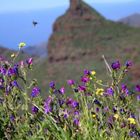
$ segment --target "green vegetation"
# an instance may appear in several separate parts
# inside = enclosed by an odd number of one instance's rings
[[[43,99],[40,95],[42,90],[38,87],[38,81],[28,78],[33,71],[33,59],[29,58],[24,61],[14,62],[19,53],[12,57],[11,63],[6,60],[1,60],[0,67],[0,136],[1,140],[13,140],[17,139],[24,140],[61,140],[109,140],[136,140],[140,138],[140,120],[139,116],[140,94],[140,85],[136,85],[132,92],[127,85],[122,82],[127,73],[133,65],[131,61],[128,61],[123,65],[118,61],[113,62],[110,67],[105,58],[104,59],[108,72],[108,79],[106,83],[103,82],[97,78],[98,74],[93,70],[89,70],[85,69],[80,81],[76,82],[70,79],[66,82],[71,90],[71,94],[68,97],[66,89],[64,86],[58,86],[54,81],[50,82],[48,91]]]

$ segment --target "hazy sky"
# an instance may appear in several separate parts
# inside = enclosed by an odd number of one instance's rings
[[[69,1],[70,0],[0,0],[0,13],[21,11],[30,10],[36,10],[41,9],[52,8],[62,6],[68,5]],[[88,3],[99,4],[97,3],[102,4],[117,4],[124,3],[122,4],[126,3],[126,4],[130,3],[134,4],[135,3],[140,5],[140,0],[83,0],[86,1]]]
[[[11,48],[17,48],[17,44],[22,41],[26,42],[29,45],[39,44],[42,42],[47,41],[49,37],[52,32],[52,27],[56,19],[57,18],[64,13],[68,7],[69,3],[69,0],[0,0],[0,45],[5,46]],[[140,0],[83,0],[88,3],[93,7],[106,18],[112,20],[117,20],[123,17],[136,13],[140,13]],[[35,29],[32,25],[32,21],[36,19],[39,23],[37,27]]]

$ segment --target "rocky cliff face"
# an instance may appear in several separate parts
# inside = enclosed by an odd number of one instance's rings
[[[79,8],[80,8],[81,4],[81,0],[70,0],[70,10],[73,11]]]
[[[104,18],[92,8],[85,3],[81,0],[70,0],[70,6],[64,15],[58,18],[54,24],[53,29],[53,33],[50,38],[49,40],[48,47],[48,56],[50,61],[56,60],[56,61],[69,59],[76,59],[74,58],[78,55],[83,55],[86,53],[90,53],[88,49],[87,52],[83,51],[83,47],[81,50],[81,43],[78,44],[78,42],[82,42],[82,46],[86,46],[87,41],[90,42],[91,42],[93,33],[94,34],[96,34],[97,30],[96,29],[104,25]],[[73,52],[73,48],[75,49]]]
[[[51,75],[54,76],[54,73],[58,73],[58,69],[59,69],[61,77],[64,77],[64,68],[65,70],[66,76],[74,72],[80,73],[81,68],[85,68],[87,65],[90,69],[93,65],[99,68],[99,71],[101,71],[101,75],[103,74],[101,66],[101,56],[104,55],[110,63],[111,62],[116,59],[118,59],[124,62],[128,59],[130,59],[135,62],[137,62],[133,69],[132,73],[134,76],[134,80],[137,80],[139,73],[139,64],[137,64],[140,60],[139,56],[140,52],[139,45],[140,47],[140,28],[133,28],[126,25],[120,24],[122,23],[117,23],[107,20],[102,16],[95,10],[81,0],[70,0],[70,5],[68,9],[65,14],[58,18],[54,24],[53,28],[53,32],[50,38],[47,46],[48,48],[48,58],[49,62],[54,62],[52,67],[52,63],[47,63],[49,64],[48,68],[54,67],[49,71],[56,71]],[[54,79],[57,77],[55,76]],[[79,70],[78,68],[79,65]]]

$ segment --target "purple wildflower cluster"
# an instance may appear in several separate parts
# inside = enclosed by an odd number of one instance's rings
[[[64,137],[67,131],[68,136],[73,137],[73,139],[82,138],[88,139],[90,134],[92,139],[95,135],[99,132],[101,136],[103,131],[103,136],[99,138],[102,139],[104,136],[106,139],[110,138],[114,138],[114,134],[111,133],[115,132],[118,135],[125,135],[126,139],[132,139],[130,138],[138,139],[140,138],[139,125],[140,125],[138,113],[138,107],[140,104],[140,85],[138,84],[132,89],[128,88],[128,85],[122,80],[125,75],[127,70],[132,67],[132,61],[127,61],[124,66],[118,61],[113,62],[111,66],[112,68],[112,77],[113,81],[109,81],[106,85],[102,84],[95,74],[97,72],[86,69],[81,77],[79,83],[71,79],[67,80],[67,85],[72,89],[69,97],[67,94],[67,87],[58,87],[54,81],[50,82],[49,87],[50,96],[48,94],[44,101],[41,96],[41,90],[36,82],[27,82],[27,78],[25,72],[30,69],[33,64],[33,60],[34,59],[30,58],[25,61],[21,61],[15,65],[11,65],[6,61],[2,59],[3,65],[0,65],[0,89],[1,93],[0,98],[0,107],[1,111],[0,115],[1,121],[4,124],[2,129],[4,130],[3,134],[7,136],[11,135],[10,140],[14,136],[15,139],[24,139],[28,137],[38,138],[39,137],[46,139],[46,137],[55,138],[59,135],[59,138]],[[23,132],[23,137],[19,137],[22,135],[18,132]],[[133,90],[134,94],[130,94]],[[86,133],[89,135],[86,137]],[[24,83],[24,86],[21,84]]]

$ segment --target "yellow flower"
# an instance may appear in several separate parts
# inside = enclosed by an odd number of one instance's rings
[[[16,56],[13,52],[13,54],[11,54],[11,58],[14,58]]]
[[[128,118],[129,123],[132,124],[136,124],[136,122],[134,118]]]
[[[97,88],[96,91],[96,95],[103,95],[104,91],[105,90],[101,88]]]
[[[96,72],[93,70],[92,72],[91,70],[91,75],[94,76],[95,76]]]
[[[66,131],[67,127],[65,123],[63,130]]]
[[[22,42],[20,43],[19,44],[19,49],[25,47],[26,45],[26,43]]]
[[[114,116],[115,119],[118,119],[119,117],[118,113],[117,115],[116,113]]]
[[[90,81],[91,80],[94,78],[90,77]]]
[[[95,118],[96,118],[96,114],[93,114],[92,117]]]
[[[97,83],[102,84],[102,80],[97,80]]]

